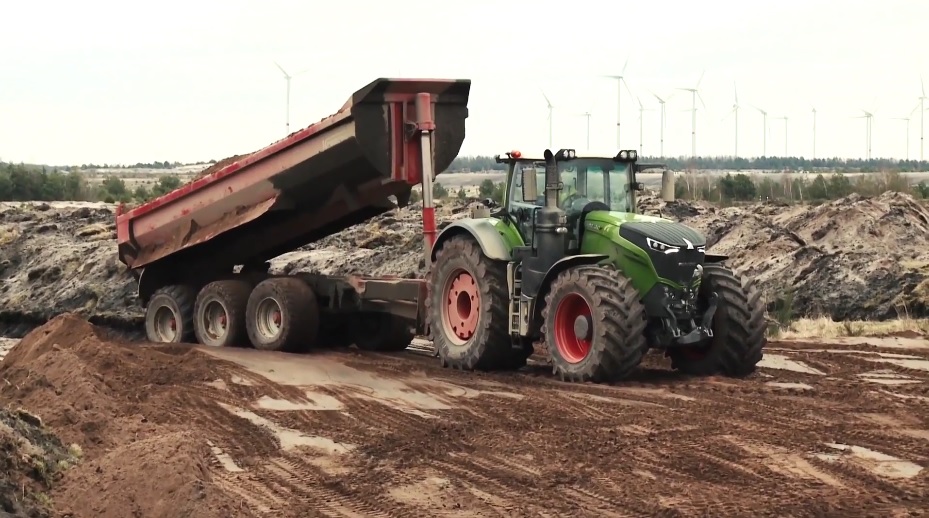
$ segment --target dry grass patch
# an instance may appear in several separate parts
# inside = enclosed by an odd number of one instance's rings
[[[915,333],[925,336],[929,336],[929,319],[920,319],[906,318],[884,321],[847,321],[837,322],[828,317],[798,319],[781,328],[775,336],[779,339],[823,339],[845,337],[870,336],[879,336],[903,333]]]

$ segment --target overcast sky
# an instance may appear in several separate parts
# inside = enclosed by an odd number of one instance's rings
[[[555,104],[554,147],[586,148],[586,119],[579,114],[590,110],[591,148],[616,149],[616,82],[598,76],[619,73],[628,57],[627,82],[648,111],[644,112],[644,153],[655,156],[659,150],[659,103],[652,94],[673,95],[666,105],[665,155],[691,154],[691,94],[673,89],[693,86],[705,69],[700,89],[706,108],[697,101],[697,155],[732,155],[734,145],[733,82],[739,86],[739,156],[762,154],[762,116],[752,105],[768,110],[767,155],[785,155],[784,115],[788,117],[786,154],[811,156],[813,139],[812,106],[818,108],[816,156],[864,157],[867,146],[863,109],[874,111],[872,155],[904,158],[907,151],[905,120],[918,103],[921,74],[929,81],[929,2],[922,0],[824,0],[652,2],[484,0],[450,3],[420,0],[313,2],[297,0],[167,0],[145,3],[86,0],[78,2],[9,2],[4,5],[0,64],[0,160],[58,164],[213,160],[257,149],[285,135],[285,81],[273,60],[297,75],[292,81],[291,126],[295,130],[336,111],[353,92],[377,77],[417,76],[473,79],[464,154],[491,154],[514,148],[543,150],[548,144],[547,108],[541,89]],[[622,147],[639,148],[639,103],[623,89]],[[910,158],[919,158],[919,110],[910,124]]]

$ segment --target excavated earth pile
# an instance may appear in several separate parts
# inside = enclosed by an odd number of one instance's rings
[[[929,316],[929,209],[908,195],[890,192],[868,199],[854,195],[819,206],[790,206],[768,202],[721,208],[702,203],[673,202],[667,205],[650,195],[642,196],[639,210],[650,215],[659,212],[707,233],[711,252],[731,255],[730,264],[743,268],[758,279],[766,295],[769,311],[788,318],[829,315],[836,319],[886,319],[901,316]],[[114,207],[101,205],[87,207],[0,203],[0,335],[19,336],[57,314],[73,311],[109,327],[141,330],[142,310],[135,297],[135,282],[116,257]],[[422,275],[424,267],[419,206],[413,206],[378,217],[273,260],[272,271],[284,273],[314,271],[332,274],[353,273],[410,277]],[[440,226],[467,215],[465,203],[445,199],[437,212]]]

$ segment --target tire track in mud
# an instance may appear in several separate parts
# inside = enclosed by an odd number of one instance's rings
[[[830,514],[891,513],[929,507],[928,473],[909,479],[889,479],[827,447],[826,443],[852,444],[929,467],[927,443],[917,432],[925,427],[929,406],[912,404],[880,392],[857,374],[883,369],[900,373],[893,365],[866,361],[853,354],[806,353],[787,349],[775,353],[810,365],[815,362],[826,376],[766,368],[746,379],[707,378],[695,379],[649,367],[628,382],[611,385],[564,384],[533,366],[514,373],[462,373],[441,368],[434,358],[340,352],[336,360],[390,382],[384,392],[360,385],[312,387],[341,401],[342,411],[254,411],[282,426],[358,446],[334,458],[306,448],[266,453],[244,473],[223,473],[219,477],[231,495],[266,516],[476,516],[572,515],[577,516],[702,516],[706,515],[803,516]],[[284,387],[250,376],[250,386],[210,391],[204,396],[243,408],[262,396],[293,400],[309,389]],[[213,408],[203,419],[225,437],[237,430]],[[245,440],[219,444],[228,450],[244,448]],[[444,480],[441,490],[424,486],[429,479]],[[886,387],[901,392],[911,386]],[[816,456],[832,454],[832,462]]]

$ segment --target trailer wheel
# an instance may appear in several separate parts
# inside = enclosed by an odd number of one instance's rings
[[[258,284],[252,291],[248,299],[246,310],[246,326],[248,337],[255,348],[261,350],[296,352],[308,349],[313,345],[317,337],[320,323],[317,299],[311,288],[300,279],[284,277],[266,279]]]
[[[210,283],[203,287],[197,296],[194,308],[194,330],[199,343],[209,346],[222,347],[242,345],[248,342],[246,326],[246,310],[249,297],[252,290],[252,284],[242,280],[223,280]]]
[[[552,359],[554,373],[564,381],[599,382],[622,379],[636,369],[648,348],[644,332],[647,323],[643,304],[639,300],[639,294],[628,278],[609,268],[585,265],[568,269],[560,274],[551,285],[543,312],[545,341]]]
[[[465,236],[454,236],[443,244],[427,277],[429,293],[426,302],[426,313],[432,341],[444,366],[465,370],[504,370],[517,369],[525,365],[527,355],[511,346],[508,321],[509,300],[506,276],[506,263],[489,259],[473,239]]]
[[[714,265],[706,265],[701,283],[701,297],[713,291],[718,294],[718,305],[713,321],[714,337],[704,345],[668,349],[667,354],[671,359],[673,368],[692,375],[705,376],[720,373],[727,376],[742,377],[752,373],[763,357],[763,349],[766,344],[764,312],[761,296],[752,279],[737,275],[727,268]]]
[[[195,339],[193,320],[193,309],[196,293],[192,287],[185,285],[171,285],[160,288],[154,292],[147,305],[145,318],[146,336],[149,341],[159,343],[193,343]]]
[[[375,312],[360,315],[352,327],[352,340],[359,349],[370,351],[403,351],[410,345],[414,337],[411,327],[407,322],[388,313]]]

